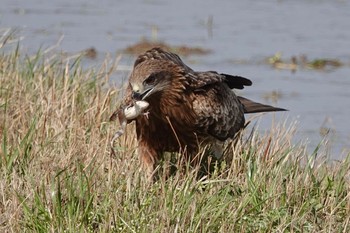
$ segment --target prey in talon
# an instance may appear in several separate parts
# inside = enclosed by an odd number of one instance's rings
[[[110,120],[114,120],[117,116],[120,124],[120,128],[119,129],[114,135],[110,143],[111,145],[112,151],[113,149],[113,145],[114,141],[122,135],[124,134],[126,126],[128,122],[129,121],[133,120],[142,114],[146,115],[146,117],[148,116],[148,112],[143,112],[148,108],[149,104],[149,103],[145,101],[141,100],[139,101],[135,101],[133,105],[130,105],[124,108],[121,108],[111,116]]]

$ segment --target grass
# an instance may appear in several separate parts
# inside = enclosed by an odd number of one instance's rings
[[[296,127],[280,124],[268,133],[260,134],[256,131],[246,131],[235,147],[228,145],[226,155],[229,159],[221,164],[209,179],[195,180],[197,168],[177,173],[167,180],[162,179],[153,184],[146,182],[135,151],[136,145],[133,125],[129,126],[126,134],[115,142],[117,153],[114,157],[110,155],[109,141],[119,125],[107,120],[118,104],[118,91],[109,85],[109,76],[114,67],[104,65],[98,70],[83,70],[79,64],[79,59],[69,62],[61,58],[48,59],[45,53],[38,52],[34,57],[22,56],[17,48],[11,53],[0,55],[0,228],[0,232],[346,232],[350,231],[349,163],[350,156],[338,162],[314,159],[325,153],[319,147],[310,156],[303,149],[305,145],[294,145],[290,142]]]

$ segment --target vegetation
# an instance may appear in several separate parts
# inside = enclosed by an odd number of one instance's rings
[[[49,59],[39,51],[35,57],[24,57],[17,50],[0,56],[0,232],[7,232],[346,232],[350,232],[349,157],[339,162],[322,161],[315,159],[324,153],[318,147],[310,156],[304,151],[304,145],[292,145],[291,140],[295,127],[281,124],[264,134],[247,130],[234,146],[227,145],[226,161],[218,165],[216,171],[209,177],[197,181],[196,174],[198,168],[190,169],[186,167],[168,179],[161,179],[154,184],[146,182],[135,151],[136,145],[133,125],[129,126],[126,133],[115,142],[116,156],[111,155],[109,146],[112,135],[120,125],[107,120],[118,104],[118,91],[109,85],[109,76],[114,68],[104,64],[100,70],[82,70],[78,60],[66,61],[62,58]]]
[[[283,69],[290,70],[294,72],[298,69],[309,69],[316,70],[327,71],[342,67],[342,66],[347,65],[346,64],[337,59],[317,58],[318,59],[309,60],[306,55],[296,56],[291,56],[290,61],[282,59],[282,54],[279,52],[272,56],[268,58],[267,57],[267,62],[272,65],[275,69]]]

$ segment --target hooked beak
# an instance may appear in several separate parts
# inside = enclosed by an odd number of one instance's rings
[[[136,100],[144,100],[146,98],[153,92],[154,86],[150,85],[144,86],[143,85],[139,87],[138,85],[134,86],[130,84],[132,88],[132,98]]]

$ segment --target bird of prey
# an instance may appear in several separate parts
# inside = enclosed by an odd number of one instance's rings
[[[258,103],[236,95],[231,89],[241,89],[252,84],[249,79],[238,76],[218,73],[214,71],[198,72],[185,65],[178,55],[158,48],[153,48],[138,56],[134,64],[133,70],[129,78],[129,84],[120,108],[112,115],[111,119],[118,117],[123,125],[135,120],[139,155],[147,171],[151,175],[162,158],[164,152],[182,152],[191,162],[198,153],[201,145],[215,145],[219,142],[223,142],[227,139],[232,138],[245,126],[245,113],[250,113],[276,111],[286,111],[284,109]],[[121,136],[122,131],[116,135]],[[215,156],[220,157],[216,152]]]

